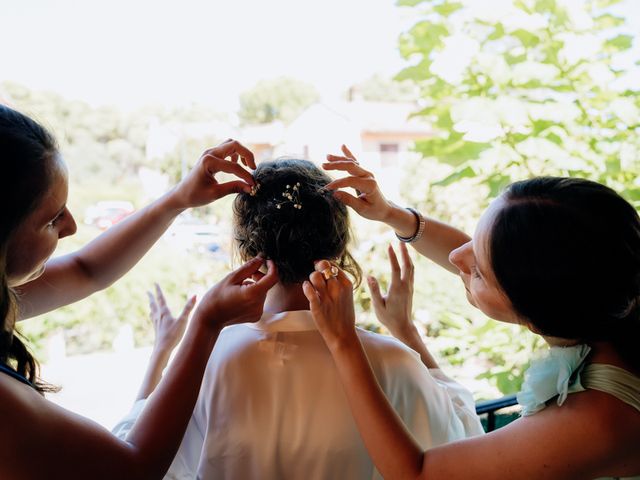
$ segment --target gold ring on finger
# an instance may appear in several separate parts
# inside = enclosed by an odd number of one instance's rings
[[[339,273],[339,269],[334,265],[330,265],[332,266],[328,267],[321,271],[321,273],[326,281],[332,278],[336,278]]]

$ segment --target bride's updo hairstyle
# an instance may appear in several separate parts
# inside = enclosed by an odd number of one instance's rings
[[[333,196],[331,191],[324,188],[332,179],[310,161],[286,158],[260,163],[253,174],[257,185],[251,193],[240,193],[234,201],[234,235],[241,259],[245,261],[259,254],[275,262],[281,283],[298,283],[306,280],[314,269],[314,260],[329,259],[349,274],[356,285],[360,284],[362,273],[360,268],[346,248],[351,238],[347,208]]]
[[[490,235],[490,254],[493,268],[498,282],[515,308],[538,333],[588,342],[610,341],[618,353],[634,368],[640,371],[640,355],[637,344],[640,339],[640,219],[634,207],[613,190],[598,183],[578,178],[540,177],[511,184],[503,195],[506,204],[497,214]]]

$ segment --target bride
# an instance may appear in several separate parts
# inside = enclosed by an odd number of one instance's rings
[[[347,249],[351,237],[347,208],[324,187],[332,180],[311,162],[292,158],[260,163],[254,173],[256,185],[250,193],[238,194],[234,204],[234,239],[241,259],[260,255],[274,261],[280,280],[268,293],[262,318],[255,324],[240,324],[224,329],[209,360],[199,397],[181,447],[167,478],[356,479],[379,478],[356,426],[331,355],[314,323],[302,285],[314,268],[314,259],[328,258],[345,271],[357,285],[362,277],[360,268]],[[366,351],[378,382],[408,431],[424,449],[482,433],[471,394],[436,368],[427,370],[416,353],[395,339],[359,329],[357,333]],[[329,278],[335,272],[329,269],[323,273]]]

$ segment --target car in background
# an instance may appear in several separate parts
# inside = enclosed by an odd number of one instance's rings
[[[221,245],[228,241],[228,233],[218,225],[206,222],[200,219],[194,217],[188,212],[184,212],[177,217],[164,235],[164,239],[176,247],[191,251],[216,253],[224,256]]]
[[[132,203],[127,201],[101,201],[92,205],[86,209],[84,222],[88,225],[92,225],[97,227],[103,231],[114,225],[128,216],[133,213],[135,209]]]

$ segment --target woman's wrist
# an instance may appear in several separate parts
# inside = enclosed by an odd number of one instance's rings
[[[392,228],[398,236],[406,238],[416,235],[417,223],[415,214],[408,210],[395,204],[391,203],[389,211],[386,214],[383,222]]]
[[[168,363],[168,360],[171,354],[175,347],[176,346],[171,346],[164,344],[154,344],[151,354],[152,359],[159,364],[164,364]]]
[[[412,343],[419,339],[419,334],[417,328],[411,321],[402,327],[391,330],[390,328],[390,333],[396,338],[406,344]]]
[[[189,206],[180,189],[180,185],[176,185],[168,192],[161,197],[159,201],[165,211],[176,216],[185,211]]]
[[[348,350],[352,348],[359,340],[357,335],[355,325],[352,330],[350,330],[333,335],[328,334],[324,334],[325,342],[327,346],[332,353],[336,353],[344,350]]]
[[[423,343],[419,332],[415,325],[412,323],[410,328],[404,331],[403,334],[407,344],[412,345],[419,345]]]
[[[199,311],[194,312],[191,322],[192,326],[204,334],[213,335],[217,335],[221,332],[225,325],[230,319],[220,319],[220,314],[209,311],[205,312]]]

